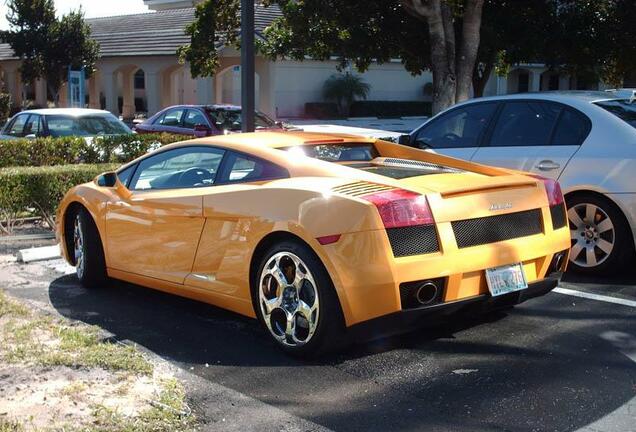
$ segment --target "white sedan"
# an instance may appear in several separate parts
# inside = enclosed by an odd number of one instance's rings
[[[457,105],[435,116],[400,141],[405,144],[480,163],[522,170],[559,180],[566,197],[572,242],[571,265],[575,270],[586,272],[607,272],[633,266],[635,261],[636,221],[636,112],[635,91],[600,92],[584,91],[530,93],[474,99]]]

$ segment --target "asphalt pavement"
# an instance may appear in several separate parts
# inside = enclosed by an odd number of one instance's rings
[[[174,364],[193,377],[193,405],[202,412],[232,394],[232,407],[249,402],[251,409],[228,411],[227,417],[208,419],[209,430],[310,430],[363,431],[409,430],[432,431],[636,431],[636,275],[598,279],[567,275],[561,286],[563,292],[554,292],[511,309],[471,319],[460,318],[397,337],[355,345],[342,352],[314,361],[300,361],[284,355],[267,337],[255,321],[210,306],[117,281],[105,289],[88,291],[80,287],[75,276],[62,274],[69,269],[58,261],[19,266],[6,256],[0,260],[0,287],[11,295],[52,308],[65,317],[100,326],[122,341],[133,341]],[[597,299],[583,298],[575,293],[594,294]]]

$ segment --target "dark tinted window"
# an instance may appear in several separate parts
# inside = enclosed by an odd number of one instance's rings
[[[17,116],[9,126],[6,134],[17,137],[24,137],[24,128],[29,116],[30,115],[24,114]]]
[[[590,125],[589,120],[581,114],[569,109],[564,109],[561,114],[559,121],[554,133],[552,141],[552,145],[580,145],[585,139],[589,133]]]
[[[135,164],[117,172],[117,175],[119,180],[124,186],[128,187],[130,179],[133,173],[136,166],[136,164]]]
[[[595,104],[601,107],[618,117],[632,126],[636,128],[636,103],[630,102],[627,100],[612,100],[610,101],[598,102]]]
[[[193,129],[198,125],[204,125],[209,127],[209,123],[201,111],[197,110],[188,110],[184,120],[184,128]]]
[[[217,172],[224,154],[224,150],[202,147],[186,147],[162,152],[141,161],[130,183],[130,189],[141,190],[187,188],[210,186],[215,182]]]
[[[430,123],[424,126],[417,134],[414,141],[415,145],[420,148],[425,148],[429,147],[435,149],[470,147],[474,147],[479,145],[479,140],[482,133],[485,129],[496,108],[497,104],[493,103],[479,103],[456,109],[434,120]]]
[[[559,105],[546,103],[526,101],[521,101],[517,102],[509,102],[505,104],[497,120],[489,145],[495,147],[518,146],[532,146],[549,145],[551,134],[561,108]]]
[[[289,177],[288,171],[272,163],[245,155],[233,153],[228,156],[228,164],[227,177],[223,180],[233,182],[249,182]]]
[[[217,129],[224,131],[226,130],[231,131],[240,131],[242,128],[242,117],[241,110],[237,109],[213,108],[206,108],[207,113],[212,119]],[[275,122],[264,114],[259,112],[255,112],[255,125],[256,129],[271,128],[276,126]]]
[[[283,149],[292,152],[301,154],[309,157],[331,162],[342,162],[365,161],[370,161],[379,156],[378,150],[371,144],[322,144],[318,145],[312,145],[288,147]]]

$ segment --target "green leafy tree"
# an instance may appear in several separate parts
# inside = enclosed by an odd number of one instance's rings
[[[348,115],[352,103],[357,99],[366,99],[371,87],[371,86],[360,77],[347,72],[339,75],[333,75],[325,81],[323,88],[323,96],[328,100],[335,100],[339,107],[341,114]]]
[[[39,78],[46,78],[49,92],[58,100],[60,88],[66,81],[69,66],[75,69],[84,67],[88,77],[93,73],[99,54],[99,44],[91,38],[91,31],[84,19],[83,10],[73,11],[57,20],[53,0],[9,0],[7,19],[11,29],[0,33],[0,39],[11,46],[15,54],[21,61],[21,75],[24,82],[30,82]]]

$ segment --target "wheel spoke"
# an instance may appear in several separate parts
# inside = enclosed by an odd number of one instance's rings
[[[586,248],[586,261],[588,266],[594,266],[597,264],[597,260],[596,255],[594,250],[594,246],[592,246]]]
[[[606,240],[601,238],[599,238],[596,245],[604,252],[607,254],[611,253],[613,248],[613,244]]]
[[[597,213],[597,206],[596,206],[592,204],[587,204],[585,210],[585,222],[588,224],[595,224],[595,217]]]
[[[295,315],[290,313],[286,313],[287,320],[286,325],[285,334],[287,341],[291,343],[296,343],[297,339],[295,335],[296,328],[296,324]]]
[[[313,307],[308,305],[308,304],[301,300],[299,300],[297,311],[299,313],[307,320],[311,328],[312,322],[312,316],[314,311],[315,305]]]
[[[570,236],[572,240],[578,240],[580,236],[580,234],[578,230],[570,230]]]
[[[571,258],[574,262],[584,248],[580,241],[578,241],[572,246],[571,251]]]
[[[611,218],[605,218],[602,222],[597,225],[597,229],[598,233],[601,233],[609,231],[614,229],[613,225],[610,219]]]
[[[279,288],[282,289],[286,286],[288,285],[288,283],[286,277],[280,268],[281,267],[275,266],[274,268],[270,270],[268,274],[272,276],[277,283]]]
[[[277,308],[279,308],[282,302],[282,298],[283,297],[279,296],[272,299],[265,299],[263,302],[265,306],[265,311],[267,315],[271,315],[272,312]]]
[[[575,208],[570,208],[568,211],[568,217],[571,222],[577,227],[580,227],[584,225],[584,223],[577,212],[576,212]]]

